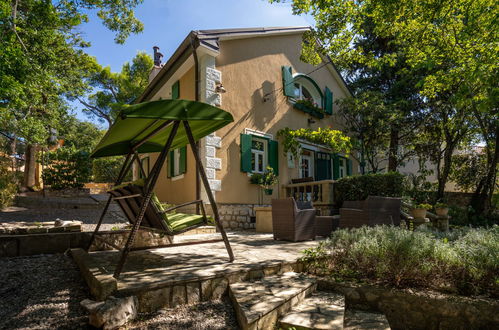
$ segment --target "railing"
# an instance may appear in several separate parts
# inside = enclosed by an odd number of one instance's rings
[[[286,193],[286,197],[294,197],[298,201],[310,201],[314,203],[314,205],[325,204],[334,204],[334,199],[333,188],[334,180],[322,180],[320,181],[315,181],[299,183],[289,184],[284,186]]]

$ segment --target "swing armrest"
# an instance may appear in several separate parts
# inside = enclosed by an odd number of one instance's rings
[[[176,209],[179,208],[183,207],[188,205],[201,203],[202,205],[202,200],[197,200],[189,202],[188,202],[171,207],[165,210],[160,212],[161,213],[166,213]]]
[[[133,198],[143,196],[140,194],[135,194],[131,195],[128,195],[116,197],[112,197],[113,200],[118,200],[122,199]]]

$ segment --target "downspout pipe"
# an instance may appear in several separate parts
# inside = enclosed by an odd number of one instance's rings
[[[191,45],[194,62],[195,76],[195,84],[194,88],[195,92],[195,101],[200,101],[200,81],[199,64],[199,60],[197,54],[197,48],[199,45],[199,40],[197,34],[193,33],[191,36]],[[198,166],[196,163],[196,172],[195,197],[196,201],[201,199],[201,189],[200,178]],[[200,215],[200,207],[198,203],[196,203],[196,213]],[[196,144],[196,151],[194,151],[199,153],[200,142],[199,144],[199,140]]]

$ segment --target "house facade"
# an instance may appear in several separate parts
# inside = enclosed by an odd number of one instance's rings
[[[290,153],[285,154],[276,134],[279,130],[287,127],[291,129],[308,128],[315,130],[320,127],[343,130],[342,122],[336,112],[335,99],[351,96],[342,78],[328,59],[316,67],[300,60],[302,36],[308,27],[292,27],[288,28],[266,28],[193,31],[188,35],[170,58],[162,65],[159,61],[161,54],[155,53],[155,66],[151,74],[149,85],[137,102],[164,99],[178,99],[196,100],[217,106],[232,114],[235,121],[199,142],[199,151],[213,192],[219,208],[223,226],[229,228],[254,228],[254,206],[270,204],[272,198],[280,198],[290,195],[327,204],[332,193],[328,188],[335,179],[358,173],[358,163],[350,157],[334,153],[324,146],[303,142],[301,155],[296,160]],[[162,202],[177,204],[199,198],[208,201],[197,178],[194,158],[188,147],[170,151],[167,161],[160,174],[156,188],[156,193]],[[279,182],[271,195],[265,195],[260,187],[250,183],[251,173],[262,173],[269,165],[278,174]],[[153,154],[141,155],[141,161],[146,171],[150,170],[157,156]],[[135,165],[134,177],[140,177],[140,172]]]

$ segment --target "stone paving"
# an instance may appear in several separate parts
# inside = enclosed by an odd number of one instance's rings
[[[303,255],[301,253],[304,249],[316,246],[318,241],[293,242],[275,241],[272,234],[256,234],[252,232],[233,232],[227,234],[236,258],[232,264],[228,260],[228,256],[223,242],[146,250],[131,252],[118,282],[118,291],[131,292],[147,287],[151,288],[171,283],[214,277],[218,274],[229,273],[261,268],[265,265],[273,265],[285,262],[294,262]],[[119,256],[119,251],[101,251],[89,253],[93,261],[103,274],[112,275]],[[200,234],[202,235],[183,236],[175,237],[175,243],[220,238],[220,234]]]

